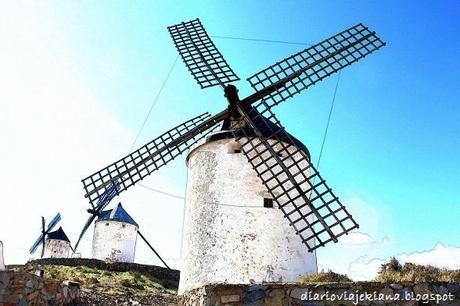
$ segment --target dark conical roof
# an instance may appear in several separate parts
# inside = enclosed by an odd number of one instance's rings
[[[275,130],[277,133],[277,137],[281,139],[285,142],[295,146],[305,152],[310,159],[310,153],[306,146],[299,140],[292,135],[288,133],[285,129],[280,127],[265,117],[260,115],[256,108],[251,107],[251,108],[248,114],[251,118],[264,137],[269,138],[269,139],[273,137],[272,135]],[[233,129],[232,124],[232,118],[228,118],[223,121],[222,127],[220,132],[213,133],[207,136],[207,142],[212,141],[229,138],[233,138],[233,133],[230,131]],[[248,135],[252,136],[256,136],[251,128],[245,125],[244,129],[244,133],[240,131],[239,133]]]
[[[135,227],[139,227],[139,226],[134,220],[126,211],[121,204],[120,202],[114,209],[107,210],[103,211],[98,219],[98,221],[102,220],[115,221],[123,222],[131,224],[137,226]]]
[[[69,239],[63,230],[62,227],[59,227],[59,229],[55,231],[51,232],[47,234],[47,238],[45,239],[61,240],[69,242],[71,241]]]

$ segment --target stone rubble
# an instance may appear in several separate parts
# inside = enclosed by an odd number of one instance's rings
[[[48,280],[27,272],[5,271],[0,271],[0,305],[4,306],[15,305],[25,306],[34,305],[40,306],[43,305],[70,305],[79,300],[80,292],[80,287],[78,283],[67,281],[61,283],[57,281]]]

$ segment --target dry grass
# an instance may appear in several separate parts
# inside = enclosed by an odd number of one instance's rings
[[[80,266],[74,267],[54,265],[49,265],[45,267],[45,277],[58,280],[72,280],[80,283],[83,289],[100,290],[110,294],[115,294],[119,293],[137,295],[143,295],[155,293],[162,291],[168,291],[174,294],[178,284],[163,282],[150,276],[135,272],[116,272],[101,270]]]
[[[402,265],[393,257],[388,263],[381,266],[378,276],[376,280],[382,282],[403,282],[407,281],[414,282],[460,282],[460,270],[451,270],[436,268],[438,267],[420,265],[409,263]]]
[[[323,271],[319,273],[313,274],[308,275],[301,278],[299,281],[301,284],[318,283],[341,283],[352,282],[352,280],[346,275],[336,273],[329,270],[329,271],[325,272]]]

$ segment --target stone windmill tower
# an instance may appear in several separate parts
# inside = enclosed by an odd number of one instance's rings
[[[240,100],[237,88],[231,83],[239,80],[209,37],[199,19],[173,25],[168,29],[183,61],[201,88],[221,86],[229,106],[215,115],[204,113],[175,127],[123,158],[84,179],[85,195],[94,206],[114,184],[120,186],[118,193],[126,190],[189,149],[187,160],[189,175],[187,191],[183,257],[179,293],[208,284],[295,281],[301,275],[316,271],[315,250],[330,242],[337,242],[339,237],[355,229],[359,226],[311,162],[307,147],[286,131],[273,112],[274,107],[338,71],[386,45],[364,25],[358,24],[317,44],[286,58],[248,78],[255,92]]]
[[[45,240],[45,245],[44,258],[68,258],[71,253],[72,249],[71,244],[69,239],[62,228],[63,227],[59,227],[59,229],[53,232],[49,232]]]
[[[79,243],[90,226],[95,220],[95,225],[92,246],[92,258],[114,262],[134,262],[136,249],[137,237],[139,236],[169,270],[169,267],[140,231],[138,223],[132,218],[120,203],[113,209],[104,210],[112,199],[120,192],[120,184],[111,184],[104,192],[92,208],[87,210],[90,214],[90,216],[85,224],[75,245],[74,250],[77,250]]]
[[[40,235],[30,249],[30,254],[34,253],[41,244],[42,247],[41,254],[41,258],[68,258],[72,250],[71,244],[69,239],[62,228],[62,227],[55,231],[51,230],[61,221],[61,215],[58,213],[49,223],[47,227],[45,227],[45,220],[42,216],[42,227]]]
[[[315,252],[305,252],[305,246],[295,231],[283,217],[283,212],[278,209],[273,197],[258,177],[242,152],[240,144],[235,140],[229,120],[225,120],[220,131],[212,133],[190,151],[187,158],[188,175],[185,222],[183,241],[181,278],[180,287],[181,292],[204,285],[223,282],[237,284],[290,281],[294,281],[303,275],[317,272]],[[307,148],[290,134],[291,142],[285,144],[307,152],[309,156]],[[263,124],[273,125],[264,119],[259,126],[263,132]],[[267,132],[264,137],[269,137]]]
[[[116,262],[134,262],[137,238],[139,226],[127,212],[120,203],[113,209],[103,211],[95,223],[95,226],[92,247],[92,257],[101,260]]]

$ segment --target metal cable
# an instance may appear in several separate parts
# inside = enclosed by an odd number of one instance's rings
[[[239,37],[225,36],[215,35],[211,35],[209,36],[213,38],[224,39],[238,40],[251,41],[257,42],[274,43],[283,44],[296,45],[309,46],[313,46],[313,44],[309,43],[297,42],[287,41],[275,40],[263,39],[247,38]]]
[[[155,105],[156,105],[160,95],[174,68],[176,64],[179,57],[179,55],[177,55],[177,56],[170,68],[155,98],[143,122],[136,136],[130,149],[129,153],[131,153],[143,129]]]
[[[316,169],[319,169],[319,166],[323,152],[324,147],[331,119],[331,117],[333,110],[335,102],[337,91],[340,79],[341,73],[341,71],[339,71],[336,84],[335,87],[333,97],[330,108],[327,121],[326,127],[324,133],[322,142],[318,159],[316,166]]]

